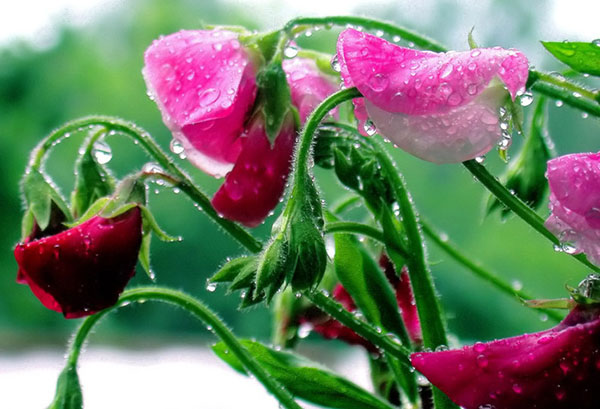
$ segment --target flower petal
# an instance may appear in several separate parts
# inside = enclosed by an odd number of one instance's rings
[[[284,60],[282,64],[283,68],[286,73],[287,80],[290,87],[292,102],[299,112],[301,122],[304,123],[312,111],[328,96],[336,91],[338,87],[333,78],[332,79],[320,72],[314,60],[296,57],[292,59]]]
[[[217,176],[222,176],[230,170],[241,150],[241,144],[238,138],[242,132],[244,122],[256,96],[255,69],[246,50],[242,48],[235,33],[222,30],[203,31],[195,30],[178,32],[154,41],[146,51],[143,73],[151,98],[155,99],[162,113],[164,122],[182,144],[190,161],[196,166],[208,173]]]
[[[275,207],[283,193],[290,168],[290,164],[296,136],[293,120],[289,116],[285,121],[280,132],[272,147],[266,135],[262,116],[250,123],[249,129],[243,137],[243,146],[240,154],[233,169],[226,177],[224,183],[212,199],[212,203],[215,209],[226,218],[240,222],[249,227],[254,227],[260,224]]]
[[[507,50],[499,48],[485,48],[462,52],[435,53],[400,47],[381,38],[351,29],[347,29],[340,34],[338,42],[338,58],[341,63],[342,75],[346,86],[356,86],[363,95],[376,106],[386,111],[411,115],[439,114],[453,110],[458,106],[467,104],[475,99],[488,85],[494,77],[498,77],[506,86],[514,100],[518,92],[524,91],[528,75],[528,62],[525,56],[516,50]]]
[[[142,221],[140,209],[136,207],[116,217],[108,219],[97,216],[77,226],[57,234],[17,245],[14,252],[19,268],[18,276],[19,282],[27,283],[43,305],[52,310],[62,312],[66,318],[75,318],[91,314],[115,304],[119,295],[135,272],[135,267],[142,237]]]
[[[578,306],[562,323],[550,330],[465,347],[459,350],[418,353],[412,355],[411,360],[415,368],[459,405],[467,409],[493,408],[498,409],[591,409],[597,407],[600,387],[600,309],[596,306],[588,310]]]
[[[581,153],[562,156],[548,161],[546,176],[548,180],[550,189],[550,197],[549,206],[552,213],[545,224],[550,231],[557,235],[561,242],[574,245],[577,252],[585,252],[593,263],[600,265],[600,154],[586,153]]]
[[[501,131],[497,111],[503,98],[504,90],[499,86],[488,88],[475,99],[448,112],[428,115],[410,115],[402,113],[391,113],[378,107],[368,99],[365,104],[368,115],[379,133],[407,152],[422,159],[439,164],[444,163],[456,163],[472,159],[490,151],[501,137]]]

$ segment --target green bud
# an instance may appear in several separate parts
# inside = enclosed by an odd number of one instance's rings
[[[67,364],[59,376],[54,400],[50,405],[48,409],[83,409],[83,399],[77,371],[75,365]]]
[[[291,224],[290,245],[295,247],[297,254],[297,261],[296,266],[288,280],[291,284],[294,291],[303,290],[316,287],[322,278],[327,264],[327,256],[324,239],[320,230],[311,222],[307,220],[303,221],[299,220]]]
[[[227,261],[209,280],[209,282],[214,283],[228,282],[232,282],[239,274],[246,270],[256,269],[257,260],[255,256],[243,256]]]
[[[297,258],[295,254],[291,251],[288,241],[280,235],[275,238],[268,246],[263,253],[260,259],[258,266],[256,278],[256,293],[260,293],[265,289],[268,303],[283,284],[289,271],[293,271],[295,267]]]

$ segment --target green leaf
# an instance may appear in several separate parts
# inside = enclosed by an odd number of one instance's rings
[[[259,99],[262,104],[262,109],[265,119],[265,131],[272,146],[277,137],[290,110],[291,104],[291,95],[285,73],[280,62],[274,62],[264,67],[257,75],[257,83],[259,90]]]
[[[334,263],[336,275],[344,287],[350,294],[358,307],[369,322],[397,335],[405,346],[409,346],[409,338],[402,320],[394,292],[384,273],[366,251],[353,237],[347,234],[335,234],[335,252]]]
[[[263,64],[271,60],[276,52],[279,41],[282,34],[281,30],[277,30],[265,33],[255,33],[244,35],[240,35],[239,40],[244,46],[252,50],[260,56]]]
[[[58,378],[55,397],[48,409],[83,409],[83,399],[76,367],[68,364],[63,370]]]
[[[289,243],[279,234],[267,247],[260,257],[260,261],[258,265],[256,279],[256,292],[260,293],[266,289],[268,303],[283,284],[288,272],[294,271],[296,267],[297,257],[291,253]]]
[[[41,230],[45,230],[49,226],[51,215],[52,204],[53,202],[68,220],[72,220],[72,214],[65,200],[57,191],[49,180],[37,169],[32,169],[27,172],[22,183],[22,187],[28,210],[31,211],[37,223]]]
[[[143,234],[142,241],[138,258],[139,262],[149,278],[153,281],[155,277],[151,268],[150,257],[150,252],[151,234]]]
[[[592,42],[542,42],[543,46],[556,58],[578,72],[596,76],[600,76],[600,43],[595,40]]]
[[[362,388],[336,374],[305,358],[288,352],[276,351],[254,341],[246,340],[240,341],[248,351],[270,375],[284,386],[294,395],[306,401],[329,408],[348,409],[392,409],[393,407]],[[227,348],[223,343],[219,342],[212,348],[216,355],[240,373],[246,374],[242,364]]]
[[[92,146],[88,146],[78,158],[75,165],[75,173],[76,177],[74,190],[71,197],[72,208],[75,215],[82,215],[97,199],[112,194],[115,187],[115,180],[105,167],[97,162],[93,154]]]
[[[230,282],[234,280],[241,272],[248,269],[252,270],[256,270],[257,260],[256,256],[243,256],[241,257],[235,258],[226,262],[209,280],[212,283]]]

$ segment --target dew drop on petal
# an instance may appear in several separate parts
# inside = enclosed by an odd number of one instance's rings
[[[341,65],[339,62],[337,55],[334,55],[334,56],[331,61],[331,66],[332,70],[339,73],[340,71],[341,73]]]
[[[523,392],[522,388],[519,384],[515,383],[512,386],[512,390],[517,394],[521,394]]]
[[[371,76],[368,83],[372,90],[376,92],[380,92],[384,90],[388,85],[389,81],[386,75],[380,74],[376,74]]]
[[[217,100],[219,98],[220,92],[218,89],[213,88],[209,88],[199,93],[199,102],[201,106],[205,106],[205,107],[211,104]]]

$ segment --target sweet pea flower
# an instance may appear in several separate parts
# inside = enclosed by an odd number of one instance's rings
[[[250,227],[258,226],[278,203],[285,187],[297,131],[291,114],[285,119],[279,134],[273,144],[267,139],[263,116],[256,114],[249,119],[254,107],[257,92],[256,75],[258,67],[252,54],[239,43],[238,34],[224,30],[197,30],[178,32],[155,41],[145,53],[145,66],[143,72],[150,94],[157,102],[165,123],[172,132],[175,139],[181,143],[189,160],[198,168],[216,177],[225,176],[225,182],[212,199],[212,204],[221,215]],[[283,62],[293,103],[298,108],[302,121],[321,100],[337,89],[335,82],[321,75],[313,61],[298,58]]]
[[[337,57],[345,86],[358,88],[365,99],[355,99],[355,114],[360,122],[359,130],[371,135],[374,131],[367,120],[372,121],[378,132],[404,150],[422,159],[436,163],[454,163],[472,159],[488,152],[500,139],[502,135],[498,111],[509,95],[514,100],[517,95],[524,92],[528,74],[528,62],[525,56],[518,51],[499,48],[480,48],[462,52],[437,53],[400,47],[381,38],[352,29],[347,29],[340,34],[337,45]]]
[[[563,249],[571,253],[579,253],[584,252],[593,264],[600,265],[600,154],[594,153],[580,153],[562,156],[548,161],[546,176],[549,182],[550,192],[549,206],[552,213],[544,225],[559,238],[563,244]]]
[[[14,253],[19,268],[17,282],[28,285],[34,294],[47,309],[63,313],[66,318],[76,318],[92,314],[115,304],[120,294],[134,274],[142,238],[142,217],[139,207],[135,207],[113,218],[106,218],[95,216],[76,226],[45,237],[38,238],[32,235],[16,246]]]
[[[479,343],[456,350],[417,353],[410,356],[413,366],[457,404],[466,409],[589,409],[597,408],[600,396],[600,306],[596,304],[591,306],[578,306],[557,326],[549,330],[486,343]]]

